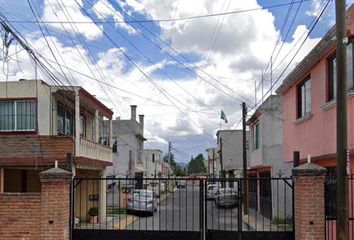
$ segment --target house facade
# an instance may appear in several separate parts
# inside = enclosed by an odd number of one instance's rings
[[[107,107],[82,87],[74,86],[52,86],[40,80],[21,80],[20,81],[0,82],[0,192],[40,192],[39,172],[50,168],[54,166],[56,160],[62,168],[70,169],[75,177],[104,177],[106,173],[106,167],[112,165],[112,144],[110,132],[113,112]],[[85,204],[86,209],[93,207],[99,208],[99,216],[104,220],[105,212],[105,185],[92,182],[90,186],[79,185],[75,188],[79,191],[81,187],[87,187],[93,190],[88,194],[98,196],[93,201],[89,200],[87,195],[77,194],[76,200]],[[82,221],[87,221],[87,211],[74,213]],[[73,157],[66,157],[69,152]]]
[[[147,141],[144,137],[144,115],[139,115],[139,123],[136,119],[136,114],[137,106],[133,105],[131,107],[131,118],[126,120],[118,118],[114,119],[112,124],[113,144],[113,166],[109,167],[107,171],[109,175],[113,175],[119,177],[133,177],[138,175],[142,177],[144,169],[143,158],[144,141]]]
[[[145,177],[152,178],[161,176],[162,172],[162,151],[158,149],[145,149],[144,148],[143,153],[144,174]]]
[[[282,133],[283,125],[283,114],[282,97],[278,95],[271,95],[259,106],[247,122],[250,133],[250,155],[248,173],[248,177],[261,179],[272,178],[282,178],[291,176],[292,164],[283,162],[283,137]],[[285,191],[286,186],[283,182],[260,180],[257,182],[251,182],[249,189],[250,208],[256,211],[269,219],[287,219],[292,215],[292,211],[289,206],[285,206],[285,202],[290,202],[292,198],[291,191]],[[278,201],[272,201],[272,199],[281,199]]]
[[[243,149],[242,134],[242,130],[218,130],[216,136],[217,134],[217,145],[218,143],[217,151],[219,155],[220,163],[220,170],[221,168],[220,175],[226,174],[223,176],[232,178],[234,177],[238,177],[242,175],[243,167]],[[249,134],[247,130],[246,138],[247,143],[249,139]],[[247,152],[247,162],[249,162],[249,155]]]
[[[219,174],[221,170],[220,161],[218,150],[217,148],[208,148],[207,150],[206,148],[207,156],[207,162],[206,166],[208,175],[211,177],[215,177],[215,178],[219,177]]]
[[[282,95],[283,99],[283,147],[283,160],[286,162],[293,162],[293,151],[299,151],[301,161],[305,161],[308,155],[312,156],[310,160],[335,172],[336,160],[336,67],[335,36],[335,28],[333,27],[304,59],[295,68],[284,80],[280,87],[277,89],[277,93]],[[350,170],[353,174],[353,159],[354,137],[354,88],[353,67],[354,63],[353,59],[354,27],[354,8],[352,5],[347,12],[347,35],[348,39],[347,48],[347,94],[348,152],[350,160]]]

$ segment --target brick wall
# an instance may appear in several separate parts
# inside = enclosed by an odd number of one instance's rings
[[[73,152],[74,148],[74,142],[73,137],[69,136],[43,136],[23,134],[18,134],[14,135],[0,135],[0,150],[1,154],[0,159],[0,165],[40,165],[49,163],[53,164],[53,159],[61,161],[65,161],[67,152]]]
[[[294,186],[294,199],[295,221],[295,240],[321,240],[325,239],[325,192],[324,185],[326,169],[317,165],[311,163],[307,163],[299,166],[293,170]]]
[[[56,179],[41,179],[42,183],[42,189],[41,200],[42,210],[41,223],[41,233],[42,239],[50,240],[53,239],[69,239],[69,225],[70,203],[70,180]]]
[[[40,239],[40,204],[41,200],[40,193],[23,193],[19,194],[13,193],[0,193],[0,240],[17,240],[30,239],[28,240],[36,239]]]
[[[41,193],[0,193],[0,240],[69,240],[70,224],[69,216],[70,212],[70,193],[71,173],[58,168],[54,168],[40,173],[41,183]]]

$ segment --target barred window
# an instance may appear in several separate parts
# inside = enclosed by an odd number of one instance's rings
[[[58,134],[71,135],[73,135],[73,111],[69,109],[68,109],[63,106],[59,104],[58,107],[58,113],[57,117],[58,125]]]
[[[36,100],[16,100],[14,101],[0,101],[0,132],[19,131],[35,131],[36,123]]]

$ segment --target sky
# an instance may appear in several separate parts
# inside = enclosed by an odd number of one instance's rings
[[[220,129],[240,129],[241,109],[241,102],[245,101],[249,109],[255,109],[270,90],[271,80],[269,63],[272,55],[273,68],[272,75],[272,94],[282,80],[308,53],[334,24],[334,1],[330,1],[322,16],[300,49],[301,44],[309,33],[312,24],[317,18],[328,0],[250,0],[244,1],[220,0],[28,0],[0,0],[0,12],[37,53],[46,58],[66,85],[80,85],[108,106],[114,110],[114,118],[128,119],[130,115],[130,105],[137,105],[138,114],[145,114],[145,148],[159,148],[166,153],[168,141],[171,141],[176,160],[180,162],[188,162],[192,156],[202,153],[206,155],[207,148],[216,146],[216,132]],[[26,52],[14,40],[8,48],[8,59],[1,54],[2,67],[0,81],[13,81],[22,78],[35,79],[35,69]],[[183,20],[178,19],[226,12],[235,12],[232,14],[212,16]],[[221,108],[228,118],[228,124],[220,120]],[[46,76],[39,72],[38,78],[53,84]],[[261,85],[263,71],[263,95]],[[354,1],[347,1],[348,7]]]

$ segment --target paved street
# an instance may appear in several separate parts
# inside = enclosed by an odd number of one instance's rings
[[[127,229],[154,230],[164,230],[187,231],[199,231],[200,227],[199,219],[200,215],[199,191],[199,187],[195,186],[188,186],[187,189],[178,189],[173,193],[164,201],[162,201],[158,211],[154,213],[154,216],[148,216],[141,214],[139,214],[135,221],[128,225]],[[225,208],[218,209],[213,201],[207,201],[207,221],[208,229],[221,230],[237,230],[237,208],[233,209],[223,209]]]

